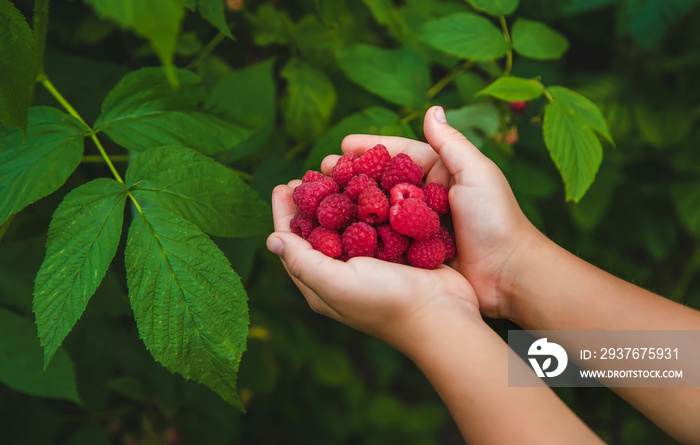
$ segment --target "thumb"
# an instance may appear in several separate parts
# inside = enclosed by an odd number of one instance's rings
[[[438,105],[427,110],[424,121],[424,133],[429,144],[437,153],[457,183],[464,183],[467,175],[484,163],[488,159],[461,133],[447,123],[444,109]]]
[[[267,246],[269,250],[279,256],[283,262],[289,274],[317,292],[322,291],[327,287],[328,277],[342,275],[336,268],[344,263],[336,261],[318,251],[313,249],[309,243],[300,237],[290,232],[278,232],[271,233],[267,240]]]

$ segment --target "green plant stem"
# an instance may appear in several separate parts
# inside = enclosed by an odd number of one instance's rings
[[[285,153],[284,157],[289,160],[289,159],[293,159],[295,157],[300,153],[303,152],[306,147],[306,143],[304,142],[299,142],[286,153]]]
[[[90,136],[101,155],[103,159],[106,163],[117,181],[124,184],[124,181],[116,169],[113,163],[98,138],[95,130],[91,128],[78,113],[53,85],[45,75],[41,75],[39,80],[42,84],[64,108],[68,113],[79,121],[87,130],[86,136]],[[139,213],[143,213],[141,208],[136,199],[130,191],[127,191],[127,194],[130,198],[139,212]]]
[[[210,55],[213,51],[226,37],[225,33],[219,32],[197,55],[185,68],[187,70],[192,70],[196,68],[199,64],[203,60]]]
[[[44,58],[46,37],[48,26],[49,0],[35,0],[34,15],[34,33],[36,42],[38,59],[38,76],[42,77],[44,73]]]
[[[461,73],[470,69],[474,65],[474,61],[466,61],[458,66],[454,68],[438,81],[430,88],[426,94],[428,100],[432,99],[443,89],[450,83],[454,80],[457,75]]]
[[[499,18],[504,37],[508,45],[508,50],[506,56],[506,66],[504,71],[503,76],[509,76],[511,72],[513,60],[512,42],[506,21],[504,16],[500,16]]]
[[[549,102],[554,102],[554,98],[551,95],[547,89],[538,79],[534,79],[541,88],[542,88],[543,92],[544,95]]]
[[[83,163],[99,163],[104,162],[104,158],[100,155],[101,156],[95,155],[84,155],[81,161]],[[129,155],[116,155],[109,158],[114,162],[129,162]]]

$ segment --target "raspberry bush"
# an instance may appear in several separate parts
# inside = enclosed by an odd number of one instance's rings
[[[360,159],[345,154],[328,179],[314,171],[350,132],[421,138],[423,111],[436,104],[446,107],[448,120],[501,168],[527,216],[559,244],[615,274],[699,307],[700,174],[696,146],[699,94],[697,70],[698,2],[683,0],[402,0],[82,0],[0,0],[0,414],[4,443],[58,444],[133,443],[454,443],[457,436],[445,409],[414,368],[391,349],[309,313],[278,261],[264,251],[263,239],[272,229],[268,200],[273,186],[302,176],[304,202],[290,229],[338,260],[369,253],[381,260],[432,267],[456,255],[445,190],[426,183],[410,159],[381,152]],[[606,440],[613,443],[668,442],[664,434],[610,395],[570,392],[561,395]],[[494,323],[501,332],[513,327]]]

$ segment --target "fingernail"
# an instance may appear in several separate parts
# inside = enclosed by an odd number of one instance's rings
[[[434,116],[437,121],[443,123],[447,123],[447,121],[445,113],[444,108],[440,106],[437,106],[434,112]]]
[[[280,256],[284,247],[284,242],[279,238],[275,236],[270,236],[267,241],[267,244],[268,250],[277,255]]]

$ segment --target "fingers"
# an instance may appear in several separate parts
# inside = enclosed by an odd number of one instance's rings
[[[323,160],[321,164],[321,170],[324,175],[330,176],[333,168],[337,163],[341,156],[337,155],[327,155]]]
[[[354,153],[359,156],[376,145],[381,144],[386,146],[389,152],[392,157],[399,153],[404,153],[410,156],[414,162],[422,167],[425,173],[430,171],[439,159],[436,153],[432,150],[428,144],[415,140],[398,137],[354,134],[345,137],[341,144],[341,148],[344,153]]]
[[[280,232],[290,232],[291,230],[289,224],[291,220],[296,213],[297,209],[292,199],[293,188],[288,185],[279,185],[272,191],[272,207],[274,230]]]
[[[424,132],[429,143],[436,152],[452,176],[454,176],[457,183],[465,183],[470,174],[475,171],[488,160],[481,152],[458,131],[447,123],[442,107],[436,106],[429,109],[426,113],[424,123]]]

